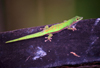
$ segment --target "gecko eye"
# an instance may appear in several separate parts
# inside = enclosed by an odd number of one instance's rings
[[[79,20],[78,17],[77,20]]]

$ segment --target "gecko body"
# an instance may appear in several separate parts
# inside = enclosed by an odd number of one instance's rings
[[[44,27],[42,31],[32,34],[28,35],[15,39],[7,41],[4,43],[9,43],[23,40],[28,39],[34,38],[46,35],[50,35],[48,37],[44,37],[48,39],[46,40],[45,41],[45,42],[49,40],[50,42],[52,38],[51,38],[53,35],[53,33],[56,33],[67,28],[67,29],[75,31],[73,30],[76,30],[76,28],[72,28],[72,25],[83,19],[83,17],[76,16],[68,20],[58,24],[53,25],[50,27],[48,27],[48,25]]]

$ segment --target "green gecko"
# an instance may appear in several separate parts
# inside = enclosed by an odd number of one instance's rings
[[[51,39],[53,38],[50,38],[54,35],[53,34],[58,32],[67,28],[67,29],[75,31],[73,30],[76,30],[75,26],[73,29],[73,25],[79,21],[83,19],[83,17],[76,16],[68,20],[61,23],[56,24],[51,26],[52,27],[48,27],[48,25],[45,26],[42,31],[32,34],[28,35],[15,39],[7,41],[4,43],[9,43],[23,40],[34,38],[46,35],[50,35],[48,37],[44,37],[48,39],[44,41],[47,42],[49,40],[51,43]]]

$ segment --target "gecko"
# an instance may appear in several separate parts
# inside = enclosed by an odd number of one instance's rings
[[[7,43],[15,42],[19,41],[29,39],[38,37],[46,35],[47,35],[49,36],[44,38],[46,38],[45,42],[50,41],[50,43],[53,35],[53,34],[61,31],[65,29],[74,30],[72,31],[76,30],[76,28],[72,26],[75,24],[79,21],[83,19],[83,17],[77,16],[74,17],[68,20],[61,23],[60,23],[53,25],[50,27],[47,25],[44,27],[42,31],[32,34],[28,35],[15,39],[4,42]]]

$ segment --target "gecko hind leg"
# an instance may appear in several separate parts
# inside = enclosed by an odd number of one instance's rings
[[[44,28],[40,28],[40,30],[45,30],[49,28],[49,26],[47,24]]]
[[[51,39],[53,38],[50,38],[54,35],[52,34],[48,34],[49,36],[44,38],[48,39],[44,41],[47,42],[49,40],[51,43]]]

